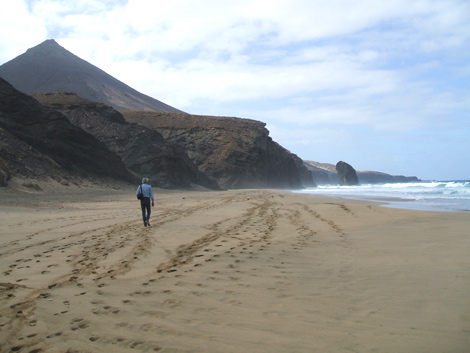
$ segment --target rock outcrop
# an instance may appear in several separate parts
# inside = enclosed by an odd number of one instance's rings
[[[80,128],[74,126],[60,113],[43,106],[32,97],[20,92],[4,80],[0,78],[0,168],[3,174],[15,176],[21,176],[34,178],[41,177],[50,177],[58,180],[62,178],[76,177],[108,177],[116,179],[130,181],[132,177],[118,156],[113,153],[103,144]]]
[[[205,174],[216,180],[221,187],[229,189],[240,188],[275,188],[296,189],[315,186],[309,172],[298,157],[294,155],[272,140],[263,122],[246,119],[225,117],[200,116],[184,114],[149,112],[122,112],[127,121],[148,127],[161,133],[165,139],[181,146],[200,170]]]
[[[68,51],[53,40],[48,40],[28,50],[23,54],[0,66],[0,76],[24,93],[31,94],[47,92],[64,92],[68,91],[77,93],[81,97],[94,101],[100,102],[113,107],[118,110],[152,110],[157,111],[180,112],[179,110],[137,91],[98,68]]]
[[[183,150],[177,145],[165,140],[159,132],[138,124],[126,122],[121,113],[106,105],[84,99],[73,93],[46,93],[33,95],[40,103],[58,111],[65,115],[71,123],[81,128],[101,141],[112,151],[120,156],[126,166],[139,180],[144,176],[149,177],[153,185],[163,188],[178,189],[190,189],[194,184],[211,189],[219,189],[216,181],[209,178],[200,171]]]
[[[336,168],[338,175],[338,180],[340,185],[344,186],[348,186],[359,185],[357,174],[355,170],[352,166],[345,162],[341,161],[340,161],[336,164]]]

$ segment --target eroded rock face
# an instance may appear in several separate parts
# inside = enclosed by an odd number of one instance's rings
[[[8,181],[10,178],[10,173],[5,161],[4,161],[0,159],[0,187],[2,187],[7,186],[8,182]],[[0,152],[1,154],[1,149]]]
[[[1,186],[7,186],[9,179],[16,176],[31,179],[46,179],[50,178],[55,180],[72,179],[72,174],[63,168],[58,164],[49,156],[32,147],[29,143],[10,133],[0,126],[0,172]]]
[[[200,116],[185,114],[153,112],[122,112],[127,121],[148,127],[161,133],[165,139],[181,146],[196,165],[203,173],[218,181],[219,185],[223,188],[231,189],[238,188],[274,188],[297,189],[314,185],[309,171],[303,166],[303,162],[297,157],[272,140],[263,122],[246,119],[225,117]]]
[[[340,185],[350,186],[355,185],[359,185],[357,174],[355,170],[352,166],[345,162],[341,161],[340,161],[336,164],[336,168],[338,175],[338,180]]]
[[[131,176],[118,156],[113,153],[103,144],[95,138],[69,122],[66,117],[59,113],[43,106],[32,97],[20,92],[4,80],[0,78],[0,159],[7,167],[12,175],[21,175],[31,177],[47,176],[58,178],[67,174],[82,177],[109,177],[121,180],[131,180]]]
[[[152,185],[164,188],[186,189],[191,188],[193,184],[202,186],[211,189],[219,189],[216,182],[202,173],[191,160],[182,148],[165,140],[159,132],[137,124],[126,122],[121,113],[106,105],[84,99],[73,93],[46,93],[34,95],[36,99],[45,105],[59,111],[67,117],[71,123],[81,128],[101,141],[112,151],[120,156],[126,166],[136,177],[136,181],[145,176],[150,178]]]

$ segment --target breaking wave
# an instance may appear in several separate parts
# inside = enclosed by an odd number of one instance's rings
[[[357,186],[345,186],[321,185],[314,189],[306,189],[299,192],[310,194],[327,195],[346,198],[363,199],[384,202],[391,207],[427,210],[435,210],[457,212],[470,212],[470,180],[464,180],[462,181],[434,181],[410,183],[368,184]]]

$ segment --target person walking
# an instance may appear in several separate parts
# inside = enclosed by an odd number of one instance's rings
[[[141,204],[142,214],[144,225],[146,227],[151,226],[149,222],[150,217],[151,213],[151,206],[154,207],[154,197],[152,187],[149,183],[149,178],[143,178],[141,184],[137,187],[136,194],[139,199],[139,194],[141,194],[140,200]]]

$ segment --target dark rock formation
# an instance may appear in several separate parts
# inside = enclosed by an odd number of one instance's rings
[[[73,93],[47,93],[34,95],[40,103],[63,113],[74,125],[78,126],[101,141],[112,151],[121,157],[127,168],[135,174],[139,179],[144,176],[149,177],[153,185],[164,188],[189,189],[194,184],[213,189],[219,189],[217,183],[202,173],[180,147],[165,140],[159,132],[140,125],[126,122],[121,113],[106,105],[84,99]]]
[[[296,167],[300,175],[300,177],[301,183],[303,188],[309,187],[310,188],[314,188],[318,187],[314,180],[311,172],[304,164],[302,159],[296,155],[292,153],[291,154],[291,155],[294,160],[296,164]]]
[[[20,92],[4,80],[0,78],[0,168],[8,178],[8,174],[29,177],[50,177],[58,179],[72,175],[85,178],[99,176],[131,181],[131,176],[118,156],[113,153],[103,144],[96,139],[79,128],[74,126],[60,113],[42,106],[32,97]]]
[[[345,162],[341,161],[340,161],[336,164],[336,168],[338,175],[338,180],[340,185],[345,186],[359,185],[358,178],[355,170],[352,166]]]
[[[77,93],[79,96],[111,106],[118,110],[148,110],[174,112],[180,111],[162,102],[138,92],[105,72],[73,54],[62,47],[53,40],[47,40],[37,46],[29,49],[23,54],[0,66],[0,76],[9,82],[17,89],[28,94],[48,92],[62,92],[69,91]]]
[[[183,147],[189,156],[202,172],[218,181],[219,185],[224,188],[274,188],[297,189],[314,185],[310,173],[305,167],[300,159],[282,147],[271,139],[264,123],[247,119],[223,117],[198,116],[183,114],[148,112],[123,112],[125,120],[159,131],[164,138]]]

